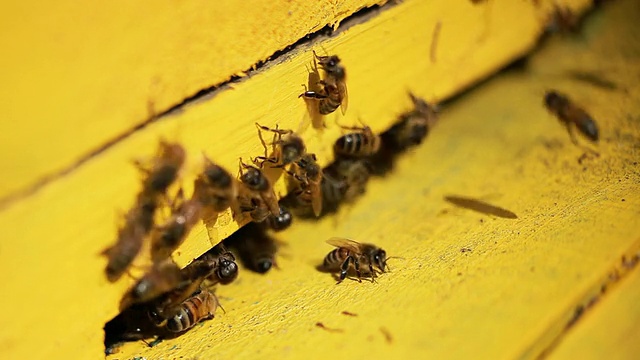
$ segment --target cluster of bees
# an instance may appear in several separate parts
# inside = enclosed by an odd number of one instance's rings
[[[124,295],[120,304],[121,314],[105,326],[106,336],[105,343],[110,346],[124,340],[144,339],[153,336],[167,338],[184,333],[200,321],[213,318],[220,304],[211,287],[230,283],[238,277],[238,266],[233,251],[248,269],[264,274],[276,265],[275,256],[278,246],[268,231],[283,231],[291,225],[293,216],[315,218],[334,212],[343,204],[352,202],[362,195],[371,176],[383,176],[392,170],[397,156],[422,142],[437,119],[436,108],[410,93],[414,108],[402,114],[390,128],[378,135],[367,126],[341,127],[346,133],[333,144],[334,161],[323,169],[317,162],[316,155],[307,151],[303,138],[291,130],[268,127],[255,123],[265,154],[251,159],[252,165],[239,160],[239,175],[237,179],[226,170],[205,157],[203,171],[195,178],[193,194],[188,200],[180,189],[172,200],[168,200],[168,189],[177,179],[186,157],[185,150],[178,144],[161,141],[157,155],[148,163],[137,163],[143,174],[142,188],[133,207],[126,213],[115,244],[104,251],[109,260],[105,271],[108,281],[115,282],[127,272],[148,238],[150,242],[152,266]],[[385,273],[387,256],[384,250],[372,244],[362,244],[349,239],[335,237],[326,241],[336,248],[325,256],[322,267],[327,271],[337,273],[338,284],[353,270],[359,282],[364,275],[374,280],[378,273]],[[170,256],[181,244],[198,221],[214,218],[229,208],[238,222],[248,217],[251,222],[181,270]],[[346,73],[337,56],[318,56],[314,51],[314,59],[325,73],[318,89],[306,91],[300,95],[322,115],[330,114],[340,107],[347,109]],[[587,113],[555,90],[545,95],[545,104],[571,130],[573,124],[592,141],[598,141],[598,131],[594,121]],[[263,172],[269,168],[280,169],[287,174],[288,194],[278,201],[271,182]],[[172,214],[161,224],[155,223],[157,209],[168,205]],[[269,144],[264,139],[264,133],[273,135]]]
[[[379,136],[367,126],[341,127],[345,134],[336,141],[333,147],[335,160],[324,168],[319,165],[315,154],[308,152],[303,139],[292,130],[268,127],[256,123],[259,138],[264,148],[264,155],[251,158],[251,165],[239,160],[238,179],[205,156],[203,171],[195,178],[192,197],[186,199],[181,188],[171,200],[167,191],[177,179],[186,158],[186,151],[178,144],[161,141],[157,155],[147,163],[136,162],[143,174],[142,188],[133,207],[126,213],[115,244],[102,252],[109,259],[105,272],[109,282],[115,282],[126,273],[140,253],[145,242],[149,240],[152,266],[124,295],[120,304],[121,314],[105,325],[107,352],[120,341],[144,339],[153,336],[168,338],[184,333],[200,321],[213,318],[220,304],[211,287],[228,284],[237,279],[238,267],[233,251],[248,269],[264,274],[276,265],[275,256],[278,246],[268,231],[282,231],[290,226],[294,216],[317,218],[336,211],[341,204],[350,203],[363,194],[370,176],[384,175],[392,169],[395,158],[404,151],[421,143],[436,120],[436,109],[421,99],[410,93],[415,108],[401,115],[396,123]],[[353,269],[359,282],[364,275],[373,279],[386,269],[387,252],[372,244],[362,244],[349,239],[335,237],[326,241],[336,248],[324,257],[323,269],[337,274],[339,284]],[[247,217],[251,222],[181,270],[170,256],[184,241],[193,227],[200,221],[214,218],[230,208],[234,218],[242,223]],[[346,73],[338,56],[318,56],[314,51],[314,63],[323,70],[324,76],[316,88],[300,94],[311,108],[322,116],[347,107]],[[264,172],[269,169],[281,169],[287,176],[288,194],[279,201],[276,196],[271,182]],[[157,211],[167,206],[172,214],[162,223],[156,225]],[[271,134],[270,142],[265,141],[265,134]]]

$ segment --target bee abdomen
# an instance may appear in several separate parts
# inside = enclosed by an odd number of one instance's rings
[[[325,256],[323,263],[323,267],[326,269],[333,269],[337,267],[341,264],[343,260],[341,255],[340,253],[340,249],[335,249]]]
[[[340,105],[340,101],[335,100],[330,97],[329,97],[322,100],[319,105],[319,110],[320,114],[325,115],[327,115],[333,113]]]
[[[199,320],[197,316],[198,312],[197,310],[199,306],[202,306],[202,302],[199,297],[195,296],[188,300],[183,303],[181,308],[178,313],[167,321],[166,326],[167,330],[174,332],[182,332],[187,330],[195,325]]]
[[[582,121],[578,124],[578,127],[583,134],[593,141],[598,141],[599,137],[599,134],[598,129],[595,123],[591,117],[585,116]]]

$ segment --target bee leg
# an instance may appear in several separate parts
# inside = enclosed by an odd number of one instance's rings
[[[350,261],[354,258],[350,255],[348,255],[341,265],[340,279],[339,280],[337,283],[338,284],[340,283],[346,278],[350,263]]]
[[[369,270],[372,275],[372,280],[371,278],[372,283],[375,282],[376,274],[374,269],[371,263],[369,263]]]
[[[352,257],[354,264],[355,269],[358,279],[359,282],[362,282],[361,278],[362,278],[360,270],[360,264],[357,256],[353,256],[355,257]]]
[[[571,140],[574,145],[580,147],[580,145],[575,134],[574,128],[568,123],[565,123],[565,127],[566,127],[568,134],[569,132],[570,138]]]
[[[298,96],[301,97],[303,97],[311,99],[324,99],[328,97],[327,95],[322,94],[318,92],[312,91],[306,91],[302,94]]]

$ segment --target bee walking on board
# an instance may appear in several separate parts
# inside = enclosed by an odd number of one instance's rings
[[[184,149],[178,144],[174,144],[161,141],[158,155],[146,166],[139,162],[135,163],[145,175],[143,182],[143,187],[137,198],[136,204],[127,213],[125,217],[125,224],[119,229],[117,243],[104,250],[102,254],[108,256],[108,263],[105,270],[107,278],[110,282],[115,282],[123,275],[140,252],[144,240],[153,228],[154,216],[161,197],[165,196],[167,189],[176,179],[186,157]]]
[[[545,104],[548,110],[557,116],[566,128],[570,135],[572,142],[576,145],[578,145],[573,129],[573,125],[590,140],[597,143],[599,139],[599,130],[593,118],[584,110],[573,103],[567,96],[556,91],[551,90],[546,93],[544,98]]]
[[[171,217],[163,224],[158,227],[151,237],[151,257],[154,262],[159,262],[170,257],[174,250],[178,248],[186,238],[191,230],[201,218],[202,204],[195,198],[185,200],[181,189],[175,199]]]
[[[244,164],[240,158],[239,166],[240,182],[244,185],[240,191],[238,196],[239,206],[241,213],[248,212],[254,222],[262,222],[271,214],[278,216],[280,212],[278,201],[271,183],[260,169],[253,166]]]
[[[319,65],[325,74],[324,78],[319,81],[320,88],[316,91],[308,90],[298,96],[310,100],[316,100],[318,104],[318,110],[321,115],[326,115],[334,112],[340,106],[342,114],[345,114],[348,106],[348,95],[346,83],[346,74],[345,69],[340,63],[340,59],[337,55],[325,56],[319,56],[313,51],[315,66]]]
[[[186,280],[183,276],[179,267],[174,263],[172,259],[168,258],[161,262],[154,264],[150,270],[131,287],[123,297],[120,304],[121,311],[136,303],[142,303],[150,301],[159,296],[183,285]]]
[[[288,173],[298,182],[298,186],[294,191],[295,196],[299,201],[301,206],[305,207],[310,204],[315,216],[318,217],[322,214],[322,191],[321,184],[323,180],[323,171],[317,162],[315,154],[310,153],[304,155],[297,161],[293,165],[292,171]]]
[[[214,318],[215,312],[220,305],[218,300],[214,293],[206,289],[202,289],[185,300],[177,307],[175,315],[168,318],[161,317],[152,309],[149,313],[150,318],[155,322],[156,326],[165,328],[169,331],[175,333],[179,333],[187,331],[198,323],[202,321]]]
[[[326,255],[323,262],[323,268],[328,271],[335,271],[339,270],[340,274],[338,283],[342,282],[346,277],[352,263],[360,283],[362,276],[361,268],[371,277],[372,283],[376,275],[375,265],[381,272],[385,272],[387,258],[384,250],[372,244],[361,243],[345,238],[334,237],[327,240],[327,243],[336,247],[333,251]]]
[[[355,131],[344,135],[336,140],[334,144],[334,153],[336,157],[364,157],[371,156],[377,153],[381,145],[380,137],[373,132],[368,126],[364,125],[363,127],[349,127],[341,126],[341,129]]]
[[[227,171],[222,167],[214,163],[205,156],[204,159],[204,170],[197,178],[194,183],[194,193],[193,197],[202,205],[205,216],[214,216],[230,208],[235,211],[238,211],[237,206],[238,184],[235,178]]]
[[[301,137],[291,130],[278,129],[277,127],[274,129],[255,123],[256,127],[258,128],[260,140],[264,148],[265,154],[264,156],[259,156],[253,159],[253,163],[259,163],[260,168],[263,168],[265,162],[271,163],[273,167],[284,167],[300,159],[306,152],[306,146]],[[274,134],[271,144],[272,148],[272,152],[270,156],[267,153],[268,147],[262,136],[262,131],[268,131]]]

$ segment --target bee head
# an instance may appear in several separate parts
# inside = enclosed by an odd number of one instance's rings
[[[258,191],[260,191],[267,186],[266,181],[261,171],[254,167],[247,167],[246,171],[241,175],[240,180],[246,185],[252,189]]]
[[[237,278],[238,272],[238,267],[233,258],[224,258],[224,257],[219,260],[218,267],[216,274],[219,279],[221,284],[229,284]]]
[[[387,267],[386,263],[387,259],[385,250],[379,249],[374,255],[374,264],[383,272],[385,272],[385,268]]]
[[[278,231],[284,230],[290,226],[292,222],[292,215],[290,211],[286,208],[282,206],[280,206],[280,210],[279,215],[275,217],[275,224],[274,222],[273,230]]]

